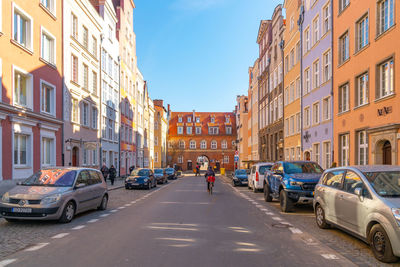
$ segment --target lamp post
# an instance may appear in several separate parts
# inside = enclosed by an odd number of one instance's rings
[[[224,169],[224,160],[225,162],[224,157],[224,151],[222,154],[222,165]]]

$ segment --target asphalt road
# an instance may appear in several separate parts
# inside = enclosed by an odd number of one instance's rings
[[[213,196],[207,194],[204,177],[186,177],[143,196],[139,199],[128,202],[116,209],[98,213],[97,217],[69,229],[2,259],[0,265],[15,266],[172,266],[301,266],[308,265],[323,266],[353,266],[352,262],[319,241],[302,232],[274,211],[258,204],[227,184],[223,183],[218,177]]]

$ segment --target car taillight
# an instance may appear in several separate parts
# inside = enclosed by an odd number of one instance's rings
[[[256,180],[258,183],[259,179],[259,174],[260,173],[256,172]]]

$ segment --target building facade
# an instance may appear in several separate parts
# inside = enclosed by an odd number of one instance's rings
[[[89,0],[63,0],[63,9],[64,71],[64,160],[66,165],[75,166],[87,166],[97,168],[99,167],[99,154],[100,140],[98,116],[100,108],[99,72],[100,62],[100,55],[99,46],[102,30],[102,19]]]
[[[249,136],[248,148],[249,160],[254,161],[259,161],[259,155],[258,142],[259,138],[258,135],[259,131],[258,122],[259,118],[258,99],[258,79],[257,79],[259,71],[258,66],[260,61],[257,59],[252,67],[249,68],[249,82],[248,97],[249,105],[248,103],[249,108],[248,117],[248,138]]]
[[[298,24],[301,8],[301,1],[293,0],[284,0],[284,7],[286,10],[286,28],[284,36],[284,91],[285,105],[284,109],[285,147],[285,160],[299,160],[303,158],[302,155],[302,120],[303,116],[302,111],[302,93],[301,70],[301,60],[302,56],[301,47],[301,29]],[[306,157],[305,159],[311,159]]]
[[[145,83],[144,79],[140,71],[137,68],[137,89],[136,93],[137,97],[136,106],[137,115],[136,126],[136,142],[137,158],[137,162],[136,166],[140,168],[144,168],[144,106],[145,102],[144,97],[145,97],[144,93]]]
[[[42,167],[62,165],[63,142],[62,137],[63,97],[62,80],[63,72],[62,49],[62,5],[53,0],[34,5],[29,1],[18,1],[0,1],[0,8],[1,13],[0,22],[0,46],[3,52],[0,57],[0,181],[28,177]]]
[[[399,59],[399,46],[397,40],[400,35],[399,28],[395,26],[400,23],[400,6],[398,2],[393,0],[380,0],[378,1],[350,1],[340,1],[340,5],[333,5],[334,28],[333,33],[334,55],[333,59],[334,73],[334,81],[333,85],[334,95],[334,148],[338,152],[334,154],[334,159],[340,166],[358,164],[390,164],[399,165],[400,125],[399,121],[400,107],[400,97],[396,90],[396,85],[400,84],[399,68],[395,67]]]
[[[155,110],[154,119],[154,168],[166,168],[166,150],[167,128],[168,124],[167,117],[167,111],[164,106],[163,100],[154,100],[154,106]]]
[[[333,128],[332,105],[333,98],[332,83],[332,31],[331,0],[321,0],[316,2],[308,1],[304,2],[304,19],[302,24],[304,45],[302,63],[301,69],[303,73],[304,80],[303,101],[302,105],[303,109],[304,128],[302,137],[303,151],[305,158],[310,159],[318,163],[325,169],[330,167],[332,163],[332,148]],[[301,124],[296,116],[296,126]],[[289,97],[291,100],[293,92],[290,89]]]
[[[236,141],[236,125],[235,114],[231,112],[224,113],[196,112],[171,112],[169,121],[168,140],[168,165],[187,171],[191,171],[195,168],[196,164],[200,164],[203,170],[209,166],[220,168],[224,168],[228,170],[234,170],[234,155],[236,148],[235,139]]]
[[[239,153],[239,157],[238,168],[244,169],[249,167],[247,163],[249,159],[248,143],[249,139],[248,130],[248,97],[243,95],[237,97],[237,104],[235,108],[236,121],[237,129],[237,149]]]

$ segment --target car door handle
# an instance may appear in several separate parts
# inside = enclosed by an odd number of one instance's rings
[[[343,195],[339,195],[339,197],[342,201],[344,198],[344,196]]]

